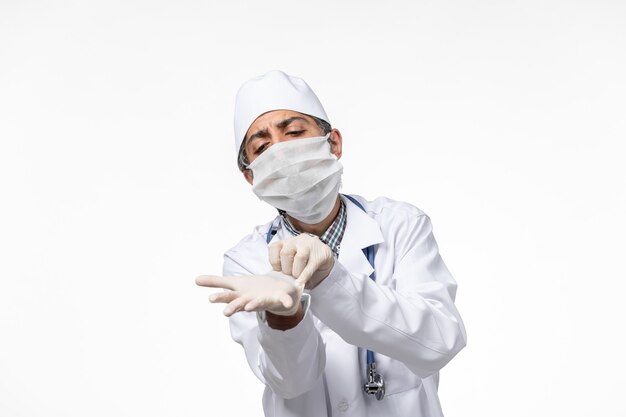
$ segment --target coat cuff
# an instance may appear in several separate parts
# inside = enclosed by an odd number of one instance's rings
[[[312,303],[317,305],[316,300],[319,301],[325,298],[328,293],[332,290],[335,285],[339,285],[346,288],[345,282],[349,279],[349,274],[345,267],[336,260],[329,275],[314,288],[309,292],[313,298]]]

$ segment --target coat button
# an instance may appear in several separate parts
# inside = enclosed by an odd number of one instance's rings
[[[340,412],[345,412],[347,411],[349,407],[349,403],[348,402],[344,400],[344,401],[339,402],[337,406]]]

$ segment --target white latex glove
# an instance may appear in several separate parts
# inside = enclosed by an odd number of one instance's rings
[[[229,276],[223,277],[219,276],[203,275],[196,278],[196,284],[200,286],[229,289],[229,291],[213,294],[208,299],[213,303],[228,303],[224,310],[224,315],[228,317],[239,311],[260,311],[265,310],[278,315],[291,316],[297,312],[300,304],[300,298],[303,291],[304,285],[295,281],[293,277],[276,271],[271,271],[263,275],[241,276]]]
[[[307,289],[312,289],[328,276],[334,265],[334,259],[330,247],[324,243],[316,236],[304,233],[294,237],[273,243],[269,248],[269,260],[274,270],[292,276],[296,278],[296,282],[305,285]]]

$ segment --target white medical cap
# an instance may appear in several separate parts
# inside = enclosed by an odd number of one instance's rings
[[[261,76],[252,79],[243,84],[236,95],[234,121],[236,153],[238,153],[247,131],[256,118],[267,112],[275,110],[290,110],[316,117],[329,122],[328,118],[318,98],[304,80],[288,75],[281,71],[273,70]]]

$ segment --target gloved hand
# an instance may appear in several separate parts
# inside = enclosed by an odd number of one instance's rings
[[[312,289],[328,276],[334,265],[334,259],[330,247],[324,243],[316,236],[304,233],[294,237],[273,243],[269,248],[269,260],[274,270],[295,277],[297,282],[305,285],[307,289]]]
[[[207,275],[196,277],[196,284],[200,286],[229,289],[230,291],[213,294],[208,299],[213,303],[228,303],[224,310],[224,315],[228,317],[235,313],[243,310],[248,311],[257,311],[266,310],[275,314],[289,316],[294,315],[298,310],[304,285],[295,281],[293,277],[276,271],[271,271],[263,275],[241,276],[228,276],[224,277]]]

